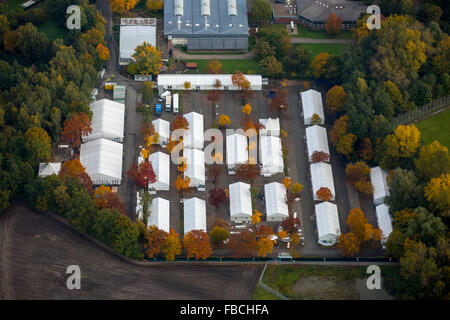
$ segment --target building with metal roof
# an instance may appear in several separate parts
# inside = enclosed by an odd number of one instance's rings
[[[145,42],[152,45],[152,46],[156,47],[156,18],[122,18],[120,28],[120,50],[119,65],[125,65],[129,64],[132,60],[132,56],[135,52],[135,48]]]
[[[248,29],[247,6],[246,0],[166,0],[164,3],[164,35],[167,39],[171,40],[173,45],[179,45],[186,46],[190,50],[248,50]]]

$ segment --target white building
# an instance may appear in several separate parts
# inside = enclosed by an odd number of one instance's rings
[[[242,221],[251,222],[252,212],[252,202],[250,190],[250,185],[246,183],[241,182],[237,182],[229,185],[230,212],[231,221]]]
[[[387,240],[387,239],[393,230],[392,225],[392,219],[389,213],[389,206],[385,205],[386,204],[382,204],[377,206],[376,207],[376,213],[378,226],[381,230],[383,234],[381,241],[384,249],[384,247]]]
[[[153,199],[150,209],[150,215],[147,222],[148,226],[154,225],[165,232],[169,233],[170,229],[170,202],[167,200],[160,197],[156,197],[158,198]]]
[[[321,202],[315,206],[316,217],[316,221],[318,234],[318,243],[324,246],[330,246],[334,245],[337,241],[340,234],[340,227],[337,207],[335,204],[328,202]]]
[[[152,46],[156,47],[156,18],[121,18],[120,35],[120,59],[119,61],[120,65],[127,65],[133,60],[132,56],[135,52],[135,48],[145,42],[152,45]]]
[[[242,164],[248,162],[248,149],[247,151],[248,143],[247,138],[244,134],[236,133],[226,136],[226,159],[228,167],[228,174],[235,174],[235,168],[238,164]]]
[[[170,187],[170,155],[160,152],[156,152],[149,156],[149,160],[151,163],[156,176],[156,182],[148,185],[149,191],[168,191]]]
[[[262,165],[261,174],[265,176],[270,176],[274,175],[278,173],[283,173],[284,167],[283,159],[282,154],[282,149],[281,140],[279,137],[271,136],[260,136],[260,143],[259,148],[260,154],[260,161]]]
[[[335,200],[335,192],[334,183],[331,165],[323,162],[313,163],[310,165],[310,169],[312,184],[313,197],[315,201],[319,200],[316,193],[320,188],[324,187],[328,188],[331,192],[332,196],[331,200]]]
[[[159,74],[157,78],[157,85],[160,93],[166,90],[186,90],[184,84],[189,81],[190,85],[190,90],[215,90],[214,84],[219,80],[221,85],[217,90],[240,90],[240,88],[234,85],[232,81],[232,74]],[[250,90],[262,90],[262,75],[245,75],[245,77],[250,83]]]
[[[168,121],[161,119],[157,119],[152,121],[152,123],[155,129],[155,132],[157,132],[159,136],[159,143],[161,147],[165,148],[169,140],[170,136],[170,124]]]
[[[186,159],[186,170],[184,173],[184,175],[190,178],[190,182],[189,187],[197,187],[199,191],[204,191],[205,187],[205,163],[204,152],[200,150],[196,149],[183,149],[183,155]]]
[[[386,179],[387,177],[387,172],[379,167],[377,167],[371,168],[370,172],[370,176],[372,184],[374,188],[373,195],[373,199],[375,206],[381,205],[384,201],[385,197],[389,195],[389,188],[388,188]]]
[[[105,139],[99,139],[81,144],[80,153],[80,160],[82,165],[86,168],[86,172],[91,178],[94,185],[99,185],[103,184],[108,185],[120,185],[122,178],[122,167],[123,145],[120,143]]]
[[[193,198],[183,200],[184,206],[184,234],[185,234],[193,230],[201,230],[207,233],[206,218],[206,202],[203,200],[195,197]]]
[[[42,177],[44,178],[53,174],[58,175],[60,171],[61,167],[61,162],[56,162],[58,163],[40,163],[39,167],[39,171],[38,176]]]
[[[309,161],[312,162],[312,155],[316,152],[323,152],[329,155],[330,154],[329,149],[327,136],[327,132],[325,128],[317,125],[314,125],[306,128],[306,138],[307,146]]]
[[[279,118],[270,118],[266,119],[259,119],[259,121],[263,126],[264,124],[264,129],[260,129],[259,131],[260,135],[267,135],[279,137],[280,135],[280,123]]]
[[[303,112],[304,121],[305,125],[311,125],[311,120],[314,114],[316,114],[321,118],[320,124],[324,124],[324,120],[325,118],[323,108],[321,93],[315,90],[311,89],[300,93],[301,97]]]
[[[189,134],[189,137],[183,137],[183,142],[184,148],[190,148],[203,149],[204,145],[204,128],[203,115],[195,112],[191,112],[184,115],[189,124],[188,130]]]
[[[91,126],[92,132],[86,136],[82,136],[83,142],[88,142],[93,140],[102,138],[122,143],[124,135],[124,128],[125,106],[124,104],[106,99],[102,99],[91,103],[90,108],[93,114]]]
[[[267,221],[281,221],[288,217],[289,215],[288,207],[286,201],[286,189],[284,185],[275,181],[264,186]]]

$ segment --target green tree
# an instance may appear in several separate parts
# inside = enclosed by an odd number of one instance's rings
[[[431,142],[433,143],[422,146],[417,157],[414,162],[419,176],[427,180],[438,177],[442,174],[449,173],[450,171],[450,158],[447,147],[443,146],[437,141]]]
[[[272,10],[268,2],[267,2],[263,0],[255,0],[252,5],[250,11],[251,15],[254,20],[260,24],[267,22],[271,19],[272,15]]]
[[[49,161],[51,156],[51,143],[50,138],[45,130],[39,127],[34,127],[26,130],[25,136],[26,146],[30,154],[30,158],[33,162],[35,164],[42,161]]]
[[[260,61],[259,65],[262,72],[265,76],[272,78],[279,78],[281,75],[283,70],[281,69],[283,68],[282,63],[277,60],[274,56],[268,56],[266,57]]]
[[[406,232],[404,233],[405,237],[413,239],[419,239],[425,244],[429,246],[436,246],[437,241],[440,236],[444,236],[447,229],[446,225],[443,222],[440,217],[436,217],[432,214],[425,208],[420,207],[415,210],[416,214],[415,219],[412,219],[409,223]]]
[[[153,89],[153,83],[148,81],[145,81],[143,85],[142,92],[142,100],[147,104],[151,104],[151,103],[153,99],[154,90]]]
[[[275,55],[275,51],[273,47],[266,41],[262,40],[258,40],[254,47],[255,54],[255,58],[258,60],[261,60],[269,56],[273,56]]]

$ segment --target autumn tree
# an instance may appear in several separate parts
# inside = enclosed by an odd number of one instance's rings
[[[111,187],[102,185],[97,188],[94,192],[93,198],[95,202],[100,209],[113,209],[117,210],[120,214],[125,214],[125,205],[115,193],[113,193]]]
[[[148,184],[151,184],[156,182],[156,175],[153,169],[151,162],[147,159],[147,160],[142,161],[139,165],[133,164],[131,168],[129,170],[127,174],[133,178],[136,184],[139,188],[147,189],[148,188]]]
[[[244,105],[241,110],[243,114],[244,113],[247,116],[249,116],[252,110],[252,109],[251,105],[247,103],[247,104]]]
[[[175,185],[176,189],[180,192],[180,196],[181,195],[189,189],[190,182],[191,180],[188,176],[184,176],[184,178],[182,174],[178,175],[176,182],[175,180]]]
[[[62,132],[61,131],[60,138],[61,142],[68,143],[71,147],[76,148],[80,147],[81,141],[81,137],[89,135],[92,131],[91,125],[91,121],[88,116],[88,115],[82,112],[74,115],[70,118],[65,120]]]
[[[370,180],[370,169],[365,162],[359,161],[355,163],[348,163],[345,170],[347,178],[352,185],[356,187],[357,190],[366,194],[373,194],[373,186]]]
[[[260,169],[259,169],[258,165],[254,164],[245,163],[243,164],[238,164],[235,168],[236,176],[238,176],[242,179],[250,182],[254,180],[260,173]]]
[[[314,113],[311,118],[310,123],[313,125],[321,124],[323,120],[321,118],[317,113]]]
[[[51,156],[51,140],[47,132],[43,129],[39,127],[33,127],[28,129],[25,133],[25,145],[28,151],[33,162],[49,161]]]
[[[336,120],[330,132],[330,139],[333,144],[338,152],[346,156],[348,160],[354,151],[354,145],[357,139],[355,135],[347,132],[349,117],[348,115],[343,115]]]
[[[261,225],[257,230],[257,235],[260,236],[264,237],[268,237],[275,234],[274,229],[269,226],[265,225]]]
[[[285,89],[279,89],[281,90],[277,90],[275,97],[272,99],[269,105],[270,110],[274,112],[278,112],[280,116],[282,111],[286,111],[288,108],[287,94],[287,90]]]
[[[338,243],[337,246],[343,256],[354,256],[358,251],[359,253],[360,243],[354,233],[347,233],[345,234],[341,234],[338,239]]]
[[[290,236],[298,231],[298,227],[300,224],[300,220],[297,218],[292,217],[294,216],[289,216],[282,221],[281,225],[284,231],[285,230]]]
[[[259,64],[261,72],[266,76],[272,78],[277,78],[281,77],[283,70],[283,66],[281,62],[277,60],[274,56],[267,56],[260,61]]]
[[[254,209],[254,212],[252,216],[251,215],[252,224],[255,225],[260,223],[261,221],[261,219],[262,213],[260,212],[256,209]]]
[[[232,251],[234,257],[241,258],[245,258],[254,257],[256,252],[257,245],[256,236],[254,233],[247,230],[242,230],[239,234],[231,236],[229,244],[229,247]]]
[[[324,75],[326,71],[325,67],[328,60],[331,56],[331,55],[325,52],[319,52],[314,58],[311,64],[313,71],[314,77],[318,78],[322,78]]]
[[[293,184],[291,189],[290,190],[295,196],[299,196],[303,189],[303,185],[297,182]]]
[[[329,154],[322,151],[316,151],[312,154],[311,159],[311,160],[313,163],[324,162],[328,162],[330,158],[330,156]]]
[[[147,0],[146,3],[147,8],[152,11],[159,11],[163,9],[164,5],[164,0]]]
[[[219,74],[223,73],[222,64],[219,60],[215,59],[211,60],[210,60],[208,64],[208,72],[214,74]]]
[[[208,200],[210,204],[215,206],[217,208],[222,204],[227,203],[225,202],[229,199],[228,198],[224,190],[225,189],[215,188],[209,190],[209,195]]]
[[[221,245],[228,239],[230,234],[228,230],[224,228],[219,226],[215,226],[209,233],[209,236],[213,244],[217,245]]]
[[[325,29],[328,35],[338,35],[340,32],[342,28],[342,18],[337,15],[334,13],[330,13],[325,23]]]
[[[145,253],[149,258],[153,258],[158,256],[162,249],[166,240],[168,233],[160,229],[156,226],[154,225],[150,225],[152,226],[149,226],[145,241],[144,247]]]
[[[326,102],[331,111],[335,112],[336,111],[342,111],[346,98],[347,95],[343,87],[338,85],[335,85],[327,92],[326,97]]]
[[[400,125],[395,129],[393,134],[388,135],[385,139],[384,143],[385,147],[385,151],[382,159],[380,165],[384,168],[392,169],[398,166],[399,162],[404,159],[408,159],[413,156],[416,152],[420,145],[420,132],[415,125],[412,124],[408,125]]]
[[[181,254],[182,246],[179,236],[172,228],[169,233],[166,237],[162,248],[162,252],[164,256],[167,261],[173,261],[175,258],[175,256]]]
[[[288,190],[292,184],[292,178],[288,177],[284,177],[286,178],[283,178],[282,182],[286,189]]]
[[[212,250],[208,234],[200,230],[193,230],[184,235],[183,240],[183,245],[187,252],[187,258],[193,257],[197,260],[201,259],[204,260],[208,258],[212,254]]]
[[[98,54],[100,59],[104,61],[106,61],[110,60],[110,54],[109,49],[105,46],[103,44],[99,43],[96,48]]]
[[[316,195],[319,201],[328,201],[332,199],[332,194],[330,189],[326,187],[322,187],[316,191]]]
[[[219,121],[219,126],[222,127],[226,127],[230,126],[231,122],[229,117],[227,115],[223,114],[221,116],[220,114]]]
[[[91,196],[93,193],[93,182],[89,176],[86,172],[79,159],[77,157],[72,160],[64,161],[61,167],[61,169],[58,175],[65,182],[69,181],[71,179],[77,180],[81,187],[84,187]]]
[[[143,43],[135,48],[135,53],[131,56],[135,61],[130,63],[136,65],[136,69],[138,73],[146,75],[151,74],[158,74],[163,64],[161,56],[161,51],[147,42]]]
[[[178,115],[175,119],[173,123],[173,126],[174,130],[179,129],[185,129],[187,130],[189,126],[189,123],[185,117],[181,115]]]
[[[257,240],[256,246],[257,252],[257,256],[261,257],[265,257],[271,253],[272,253],[273,249],[273,245],[274,245],[273,241],[266,237],[261,237],[261,238]]]
[[[438,211],[441,216],[446,217],[450,217],[450,173],[440,175],[438,178],[432,178],[424,188],[425,192],[425,196],[427,200],[431,202],[432,207]]]
[[[417,171],[421,178],[428,179],[439,177],[440,175],[445,174],[450,172],[450,158],[447,147],[443,146],[438,141],[434,141],[430,144],[424,145],[420,150],[418,156],[414,161]]]
[[[213,165],[208,166],[207,170],[207,174],[206,172],[208,178],[214,180],[212,181],[216,181],[223,172],[223,167],[217,164],[213,164]]]
[[[109,2],[113,11],[118,13],[123,14],[128,11],[133,9],[139,1],[140,0],[110,0]]]

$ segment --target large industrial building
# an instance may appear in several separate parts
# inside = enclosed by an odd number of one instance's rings
[[[174,45],[187,46],[188,50],[248,50],[248,29],[247,6],[246,0],[166,0],[164,3],[164,36]]]

